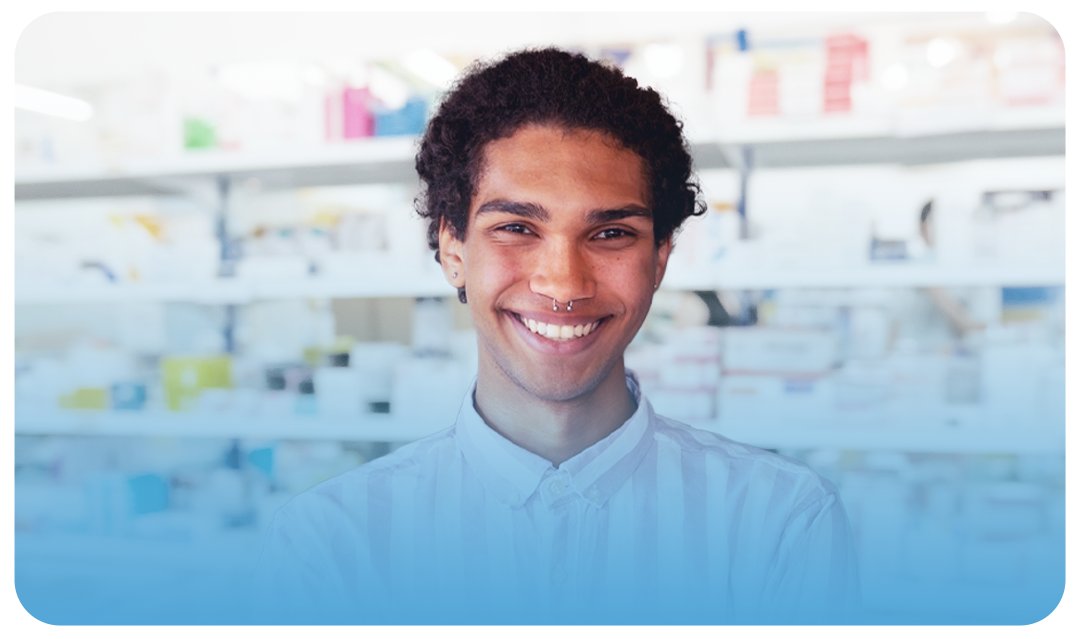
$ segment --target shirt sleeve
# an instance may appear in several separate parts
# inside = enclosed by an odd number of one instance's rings
[[[826,624],[855,624],[860,608],[860,589],[858,568],[853,539],[845,511],[837,493],[833,490],[792,517],[783,533],[766,589],[765,614],[767,623]]]

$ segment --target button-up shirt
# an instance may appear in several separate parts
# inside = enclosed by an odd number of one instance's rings
[[[474,407],[473,391],[465,397],[455,425],[299,494],[277,513],[268,531],[253,593],[257,621],[275,623],[561,623],[664,624],[831,622],[849,621],[857,599],[857,578],[852,539],[844,510],[833,485],[799,462],[657,416],[630,373],[626,381],[638,405],[630,419],[605,438],[558,466],[513,444],[485,423]]]

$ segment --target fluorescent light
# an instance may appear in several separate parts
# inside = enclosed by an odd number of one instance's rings
[[[13,91],[13,101],[14,107],[62,118],[79,121],[85,121],[91,118],[94,111],[91,104],[79,99],[15,83]]]
[[[645,63],[650,72],[657,78],[667,78],[676,76],[683,69],[684,53],[683,48],[677,44],[649,44],[644,48],[643,53]]]
[[[402,64],[411,72],[426,81],[440,88],[445,89],[449,87],[458,73],[458,69],[450,62],[441,56],[427,49],[423,49],[411,53],[402,60]]]

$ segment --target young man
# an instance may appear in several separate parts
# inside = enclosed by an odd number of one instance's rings
[[[298,495],[278,513],[271,527],[256,582],[256,603],[264,621],[328,623],[766,623],[846,621],[855,597],[855,565],[847,520],[834,487],[800,463],[656,416],[623,363],[623,352],[641,325],[664,274],[674,234],[686,217],[703,211],[680,124],[665,108],[659,95],[612,68],[566,52],[551,49],[521,52],[471,70],[444,100],[427,128],[416,162],[424,186],[419,212],[430,220],[429,239],[449,281],[468,305],[478,334],[479,374],[452,427]]]

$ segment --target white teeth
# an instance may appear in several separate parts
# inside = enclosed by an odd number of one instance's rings
[[[531,319],[527,319],[519,316],[519,320],[528,327],[530,331],[534,333],[555,341],[565,341],[588,335],[599,325],[599,321],[588,324],[570,325],[564,325],[548,324]]]

